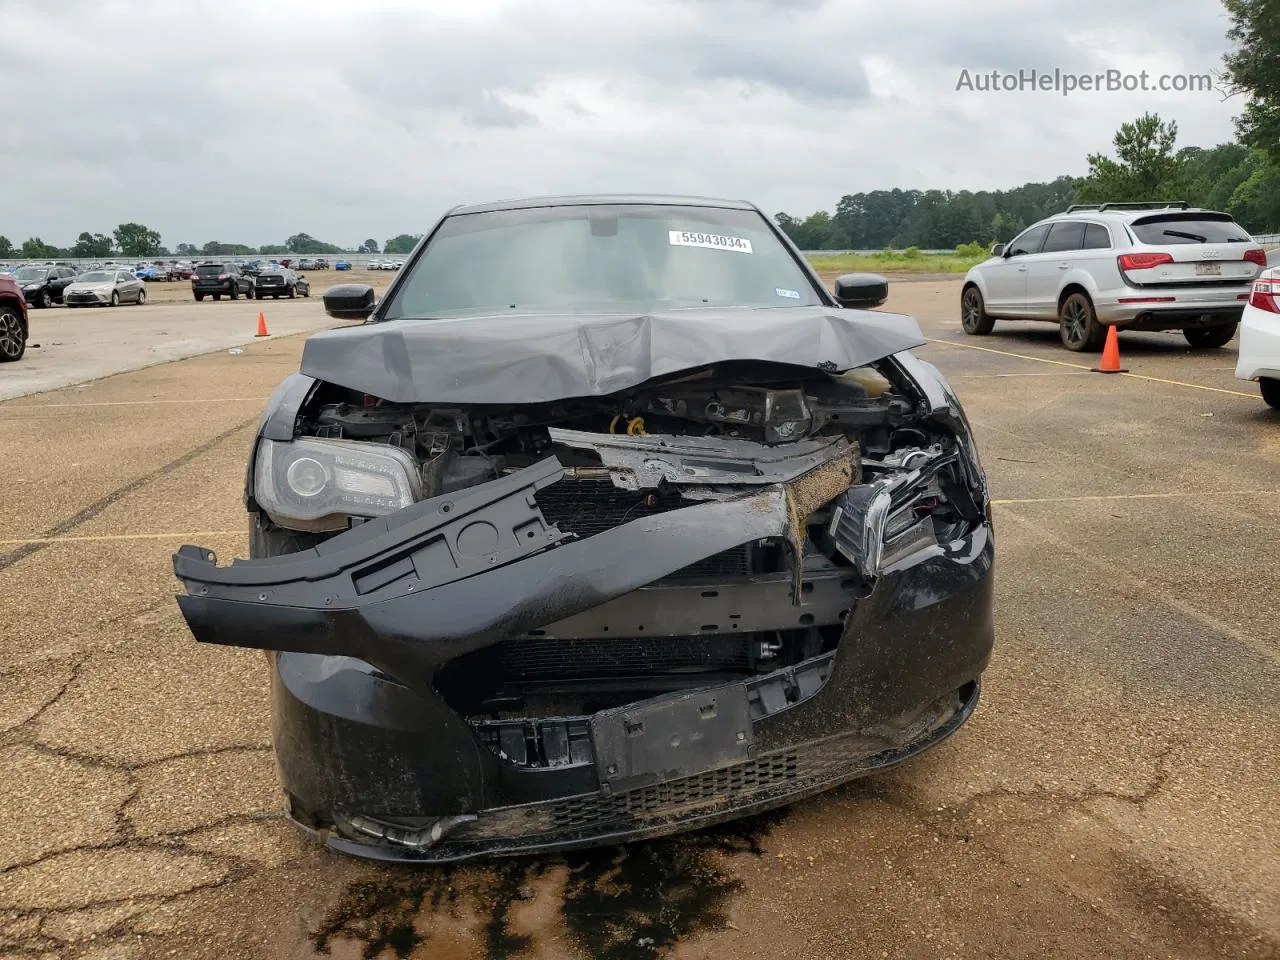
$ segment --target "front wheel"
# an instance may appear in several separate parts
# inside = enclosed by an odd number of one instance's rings
[[[995,319],[986,313],[984,299],[980,290],[975,286],[970,286],[962,293],[962,328],[968,335],[982,336],[987,335],[993,330]]]
[[[303,298],[309,298],[309,285],[303,289],[302,294]]]
[[[1262,398],[1268,405],[1274,409],[1280,409],[1280,379],[1272,378],[1260,378],[1259,382]]]
[[[234,283],[231,287],[229,296],[231,300],[237,300],[239,297],[239,289]]]
[[[1074,293],[1064,300],[1059,310],[1060,326],[1060,339],[1066,348],[1074,352],[1088,352],[1100,350],[1106,334],[1104,325],[1098,322],[1092,302],[1085,293]]]
[[[287,298],[291,299],[295,298],[296,292],[294,286],[290,286],[287,293]]]
[[[41,291],[36,300],[36,305],[41,308],[51,308],[53,301],[51,293],[47,288],[46,290]]]
[[[249,287],[246,291],[246,299],[252,300],[256,298],[256,291],[254,287]]]
[[[1238,325],[1237,321],[1210,327],[1189,328],[1182,331],[1185,339],[1192,348],[1217,348],[1225,345],[1234,337]]]
[[[118,307],[120,303],[120,299],[118,291],[113,291],[111,295],[110,302],[110,307]]]
[[[211,295],[215,301],[220,301],[221,299],[221,294],[219,293],[215,293]]]
[[[194,293],[194,299],[198,302],[202,302],[204,298],[204,293]]]
[[[136,301],[137,305],[144,305],[147,299],[146,290],[140,290],[137,295]]]
[[[19,360],[24,355],[26,344],[26,336],[24,331],[21,317],[18,311],[11,307],[3,306],[0,310],[0,362],[10,362]]]

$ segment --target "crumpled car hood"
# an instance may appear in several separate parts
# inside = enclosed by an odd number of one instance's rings
[[[315,334],[305,343],[300,372],[312,377],[395,402],[478,404],[535,403],[574,397],[609,395],[659,377],[723,361],[767,361],[839,372],[864,365],[924,343],[916,320],[902,315],[816,306],[780,308],[699,308],[633,315],[524,313],[441,319],[403,319],[342,328]]]

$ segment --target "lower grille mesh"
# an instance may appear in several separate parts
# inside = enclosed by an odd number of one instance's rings
[[[504,677],[523,679],[564,679],[586,677],[629,677],[689,671],[750,670],[750,641],[747,635],[706,635],[708,636],[600,639],[559,639],[515,638],[495,645],[489,649]]]

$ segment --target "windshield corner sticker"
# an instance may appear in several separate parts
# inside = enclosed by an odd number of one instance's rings
[[[775,294],[780,297],[796,300],[802,299],[800,292],[796,290],[784,288],[775,288]]]
[[[688,231],[672,230],[669,234],[669,245],[696,247],[731,251],[752,254],[751,240],[744,238]]]

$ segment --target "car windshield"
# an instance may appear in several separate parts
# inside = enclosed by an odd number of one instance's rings
[[[808,278],[759,213],[753,210],[639,204],[559,206],[455,215],[445,220],[385,311],[382,319],[516,310],[589,309],[613,312],[704,305],[794,306],[821,302]]]
[[[111,282],[114,275],[103,271],[94,271],[82,274],[77,278],[77,282],[88,283],[100,283]]]
[[[1248,243],[1251,239],[1246,231],[1229,216],[1207,216],[1203,214],[1171,214],[1162,216],[1144,218],[1130,225],[1134,233],[1144,244],[1161,246],[1196,243]]]
[[[25,267],[17,270],[14,274],[15,279],[22,282],[31,282],[45,279],[49,273],[48,268],[36,267]]]
[[[197,267],[195,271],[198,276],[217,276],[227,271],[224,265],[217,264],[210,265],[201,265]]]

